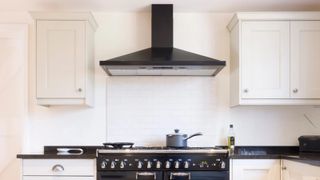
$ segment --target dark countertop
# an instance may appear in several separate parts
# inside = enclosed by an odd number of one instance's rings
[[[316,166],[320,166],[320,153],[301,153],[298,155],[283,155],[282,158],[283,159],[295,161],[303,163],[305,163]]]
[[[235,149],[235,153],[232,155],[230,155],[230,159],[280,159],[284,155],[298,155],[299,153],[299,147],[295,146],[237,146]]]
[[[320,166],[320,153],[299,153],[299,146],[236,146],[234,154],[229,156],[231,160],[232,159],[284,159],[296,161],[313,165]],[[18,154],[16,158],[25,159],[96,159],[96,150],[104,147],[100,146],[44,146],[44,153],[36,153]],[[57,155],[57,148],[66,148],[64,147],[75,148],[82,148],[84,151],[84,153],[80,155]]]
[[[318,166],[320,166],[320,153],[303,153],[299,152],[299,147],[291,146],[239,146],[241,147],[236,147],[235,152],[234,154],[229,156],[231,160],[232,159],[282,159],[291,160],[299,162],[313,165]]]
[[[44,148],[44,152],[42,153],[33,153],[19,154],[18,153],[17,158],[22,159],[95,159],[96,157],[96,149],[102,148],[102,146],[45,146]],[[73,148],[82,148],[83,150],[83,154],[77,155],[62,154],[58,154],[57,149],[58,148],[66,148],[64,147]]]

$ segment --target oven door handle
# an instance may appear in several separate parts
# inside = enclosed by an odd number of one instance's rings
[[[137,172],[136,175],[136,180],[138,180],[139,176],[153,176],[154,180],[158,179],[157,178],[157,176],[155,172]]]
[[[191,180],[191,173],[179,172],[174,172],[170,173],[170,180],[173,180],[174,177],[188,177],[188,180]]]

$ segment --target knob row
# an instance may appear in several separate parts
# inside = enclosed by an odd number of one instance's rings
[[[171,163],[170,161],[166,161],[165,163],[165,167],[166,169],[170,169],[171,167]],[[174,167],[175,169],[179,169],[180,167],[180,163],[179,161],[175,161],[174,163]],[[187,161],[186,160],[183,164],[183,167],[186,169],[188,169],[190,165],[191,164]],[[104,160],[101,164],[101,168],[104,169],[107,167],[108,163],[105,161]],[[115,161],[111,161],[110,166],[111,169],[115,169],[116,167],[116,163]],[[119,167],[120,168],[122,169],[125,168],[126,164],[125,162],[121,161]],[[137,167],[139,169],[141,169],[143,166],[143,162],[139,161],[138,160]],[[151,169],[152,167],[152,162],[148,160],[146,168]],[[158,161],[156,163],[156,168],[159,169],[160,169],[162,164],[160,163],[162,162]]]

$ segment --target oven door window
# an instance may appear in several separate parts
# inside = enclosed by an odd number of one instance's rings
[[[165,175],[165,180],[229,180],[229,172],[227,171],[195,171],[193,172],[166,172]]]
[[[118,171],[114,172],[99,172],[98,175],[98,180],[162,180],[162,172],[144,172],[126,171]]]

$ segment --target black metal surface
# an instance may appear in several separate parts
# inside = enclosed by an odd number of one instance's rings
[[[185,66],[183,65],[190,66],[199,66],[206,65],[219,66],[224,67],[226,64],[226,62],[193,53],[179,49],[175,48],[149,48],[143,50],[122,56],[111,59],[104,61],[100,61],[100,65],[105,65],[109,66],[120,65],[136,66],[138,65],[142,66],[155,65],[165,66],[178,65]]]
[[[113,154],[99,154],[97,160],[97,170],[100,171],[160,171],[198,171],[229,171],[229,163],[228,154],[226,153],[217,154],[213,153],[201,154],[192,154],[188,153],[180,154],[135,154],[131,153],[123,154]],[[188,161],[189,167],[185,169],[184,163]],[[170,168],[166,167],[166,162],[170,162]],[[179,167],[174,166],[176,162],[179,162]],[[160,162],[161,166],[157,168],[157,162]],[[115,165],[112,169],[112,162]],[[224,167],[222,169],[222,163],[224,163]],[[104,168],[101,166],[104,162]],[[139,162],[142,165],[139,168]],[[148,163],[152,164],[148,167]],[[121,168],[121,164],[123,165]]]
[[[176,172],[165,172],[164,175],[164,180],[229,180],[229,172],[227,171],[219,172],[213,171],[207,172],[209,171],[182,171],[181,173],[185,174],[189,174],[186,176],[178,176],[173,174]]]
[[[152,47],[155,48],[172,48],[173,46],[173,5],[171,4],[156,4],[152,5]]]
[[[211,75],[214,76],[221,71],[224,66],[226,66],[226,62],[186,51],[175,48],[173,48],[173,4],[166,4],[164,5],[152,5],[152,47],[150,48],[139,51],[114,58],[108,60],[100,61],[100,66],[110,75],[112,75],[108,69],[114,66],[122,66],[122,69],[138,69],[144,66],[161,66],[155,68],[172,68],[172,66],[176,66],[187,67],[193,66],[198,69],[207,68],[211,69],[216,68],[218,69]]]
[[[143,176],[142,172],[136,171],[111,171],[107,172],[98,172],[97,176],[97,180],[138,180],[163,180],[163,175],[162,171],[153,171],[149,172],[150,174],[151,175],[147,174]],[[139,174],[142,174],[142,175],[139,176]]]
[[[174,172],[176,171],[162,173],[164,172],[160,171],[152,171],[148,172],[151,174],[146,174],[146,176],[142,176],[136,175],[140,173],[142,174],[145,172],[133,171],[115,171],[111,172],[99,172],[98,175],[97,179],[100,180],[191,180],[229,180],[229,172],[225,171],[226,172],[216,172],[202,171],[198,171],[194,172],[190,171]],[[178,173],[183,174],[180,176],[174,175]],[[184,174],[186,174],[186,176],[182,176]]]
[[[302,152],[316,153],[320,153],[320,136],[312,135],[304,135],[306,136],[301,136],[298,138],[299,144],[299,151]]]

